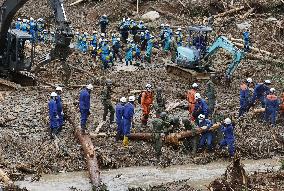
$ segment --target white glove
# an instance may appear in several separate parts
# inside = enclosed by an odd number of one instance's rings
[[[61,114],[63,117],[64,114],[62,110]]]
[[[59,119],[59,116],[57,114],[56,119]]]

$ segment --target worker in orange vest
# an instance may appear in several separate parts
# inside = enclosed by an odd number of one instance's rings
[[[141,121],[143,126],[147,126],[147,124],[151,108],[151,107],[153,103],[153,95],[152,88],[151,84],[147,84],[146,87],[146,91],[143,92],[141,98],[141,103],[143,115]]]
[[[195,95],[198,89],[198,85],[199,84],[196,83],[192,84],[192,89],[191,89],[187,92],[187,96],[188,106],[189,114],[191,115],[194,109],[196,101],[195,99]]]

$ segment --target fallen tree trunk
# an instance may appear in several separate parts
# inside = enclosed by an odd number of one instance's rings
[[[65,108],[67,118],[72,125],[75,129],[75,135],[78,139],[83,149],[84,154],[86,159],[90,177],[91,182],[94,188],[98,188],[101,186],[101,182],[99,168],[94,147],[91,139],[89,135],[80,133],[82,132],[81,131],[79,120],[80,121],[78,116],[76,115],[77,113],[72,105],[73,104],[66,104],[69,106]]]
[[[206,131],[206,130],[200,128],[196,128],[196,130],[194,131],[184,131],[176,133],[172,133],[164,137],[164,142],[168,144],[170,144],[179,145],[179,141],[182,139],[191,137],[196,135],[200,135],[202,133]],[[153,139],[153,133],[131,133],[129,137],[130,140],[143,141],[147,141],[151,142]],[[105,133],[97,133],[99,134],[90,133],[90,137],[93,138],[101,137],[105,137],[116,136],[114,135],[109,135]],[[217,130],[220,126],[222,124],[218,123],[217,123],[212,126],[211,131],[213,131]]]

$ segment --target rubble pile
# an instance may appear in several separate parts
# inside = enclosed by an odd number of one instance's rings
[[[41,83],[39,88],[25,88],[9,93],[0,104],[0,143],[0,165],[8,174],[12,180],[22,179],[24,174],[33,174],[50,173],[62,171],[78,171],[86,168],[85,161],[80,147],[75,139],[73,127],[67,123],[57,141],[50,141],[48,133],[48,120],[47,103],[51,89],[44,91]],[[153,31],[158,32],[158,26],[162,23],[168,23],[172,26],[181,26],[185,27],[191,24],[201,24],[210,11],[214,15],[245,5],[244,9],[222,17],[216,17],[213,27],[214,31],[210,40],[220,34],[235,39],[242,39],[242,31],[236,25],[247,22],[252,26],[250,27],[253,46],[270,52],[269,58],[278,59],[283,59],[284,42],[279,29],[284,18],[281,6],[281,0],[267,1],[262,0],[250,1],[240,4],[224,4],[220,1],[202,1],[195,5],[189,2],[183,5],[178,1],[163,1],[142,1],[139,12],[140,16],[150,11],[157,11],[161,17],[154,21],[147,21],[146,25]],[[244,158],[268,158],[279,155],[283,155],[284,136],[281,130],[283,126],[283,119],[278,119],[278,126],[274,129],[262,122],[259,117],[251,111],[241,119],[237,120],[239,101],[239,85],[244,78],[251,77],[256,82],[261,82],[266,79],[271,79],[278,95],[283,91],[284,79],[283,64],[245,58],[236,71],[230,87],[226,86],[220,82],[216,84],[217,96],[217,115],[231,117],[236,125],[236,151]],[[102,87],[98,80],[109,78],[113,80],[115,86],[113,99],[114,103],[122,96],[129,96],[131,90],[143,90],[146,83],[151,83],[155,88],[159,86],[164,89],[168,103],[183,101],[186,92],[193,83],[181,77],[167,74],[163,64],[170,59],[161,54],[157,55],[152,65],[136,68],[132,71],[126,71],[114,69],[102,71],[99,64],[94,62],[89,55],[83,55],[75,51],[68,59],[68,64],[84,71],[79,71],[73,68],[70,85],[83,85],[89,83],[96,84],[92,97],[92,111],[89,130],[93,131],[102,119],[102,106],[99,96]],[[129,150],[122,148],[122,142],[114,143],[114,137],[93,139],[101,168],[118,168],[127,166],[158,165],[166,166],[175,164],[202,163],[223,159],[219,153],[198,154],[194,156],[185,152],[182,147],[176,148],[170,146],[164,147],[160,162],[156,158],[151,144],[147,142],[137,142],[131,141]],[[97,20],[100,15],[108,13],[111,24],[111,30],[115,30],[119,21],[124,17],[140,18],[135,13],[137,5],[132,1],[105,0],[107,1],[85,1],[74,6],[66,6],[66,12],[75,30],[91,32],[95,27],[98,31]],[[45,17],[50,25],[54,25],[53,17],[46,0],[42,1],[29,0],[16,17]],[[60,63],[54,62],[48,66],[39,76],[39,80],[55,84],[62,84]],[[256,183],[264,180],[259,177],[267,176],[273,189],[273,181],[278,182],[283,179],[283,173],[257,173],[249,177],[256,189],[264,185]],[[232,59],[223,50],[216,55],[212,57],[214,69],[221,73],[226,69],[226,63]],[[73,102],[77,101],[80,88],[64,89],[63,99]],[[149,190],[180,190],[180,185],[184,185],[187,191],[191,189],[179,182],[173,185],[167,184]],[[138,132],[149,132],[151,129],[139,129],[140,118],[139,111],[135,119]],[[185,115],[186,110],[179,109],[171,111],[172,116],[177,113],[181,116]],[[115,132],[115,125],[111,125],[101,130]],[[48,49],[39,47],[38,57],[45,53]],[[201,95],[204,95],[205,82],[200,82],[201,90]],[[75,0],[65,0],[66,5],[71,4]],[[257,52],[261,56],[266,57],[267,55]]]
[[[1,167],[8,171],[9,177],[13,180],[22,179],[25,174],[36,174],[49,173],[63,171],[74,171],[81,170],[86,168],[84,158],[73,134],[74,128],[67,123],[60,137],[56,141],[50,140],[48,128],[47,104],[42,104],[47,102],[49,92],[38,90],[31,88],[10,93],[1,104],[0,113],[1,111],[2,121],[0,131],[0,138],[1,142],[0,149],[1,153],[0,160]]]

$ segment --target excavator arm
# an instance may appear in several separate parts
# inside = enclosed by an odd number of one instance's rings
[[[48,0],[53,11],[55,16],[56,25],[55,38],[55,45],[52,49],[48,55],[44,56],[44,58],[39,62],[38,67],[47,64],[52,61],[57,59],[62,61],[63,65],[66,66],[65,62],[71,51],[69,46],[73,37],[73,34],[66,16],[65,11],[63,4],[64,0]],[[0,18],[0,55],[2,59],[6,57],[10,54],[9,50],[7,46],[8,42],[8,32],[14,17],[17,12],[28,0],[5,0],[1,7]]]
[[[209,58],[210,56],[214,54],[221,48],[225,49],[226,50],[230,53],[232,54],[233,59],[232,61],[227,68],[226,73],[227,78],[231,78],[231,77],[239,65],[242,59],[244,58],[245,54],[244,52],[240,50],[231,42],[225,37],[223,36],[219,36],[216,41],[208,48],[207,53],[204,58],[205,60]]]

